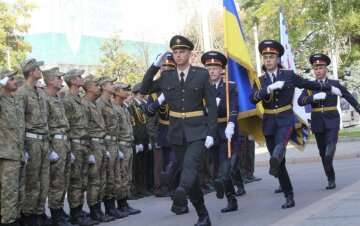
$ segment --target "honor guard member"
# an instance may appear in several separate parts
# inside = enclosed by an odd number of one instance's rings
[[[146,191],[146,183],[149,178],[150,172],[146,172],[147,168],[147,164],[146,157],[148,151],[149,137],[148,130],[146,125],[147,119],[145,112],[145,106],[142,100],[142,96],[143,96],[140,92],[141,83],[138,83],[133,86],[132,92],[134,95],[133,99],[129,107],[132,114],[132,123],[133,127],[135,148],[134,165],[135,172],[133,172],[134,178],[135,191],[138,198],[142,198],[146,195],[148,195]]]
[[[116,169],[115,177],[116,176],[120,177],[120,189],[119,193],[115,197],[117,201],[119,211],[132,215],[140,213],[141,211],[133,208],[127,203],[128,197],[130,194],[132,175],[133,151],[133,141],[134,143],[133,129],[131,123],[130,114],[123,101],[131,95],[131,90],[130,86],[123,83],[115,83],[114,86],[115,90],[114,97],[112,101],[115,111],[117,114],[119,119],[118,123],[119,127],[118,139],[119,147],[119,153],[120,165]]]
[[[111,96],[115,93],[115,89],[112,83],[117,79],[106,76],[101,78],[100,82],[99,82],[102,92],[101,96],[96,100],[96,104],[102,114],[102,116],[104,119],[106,127],[106,131],[105,142],[107,162],[106,171],[107,172],[106,181],[105,194],[103,200],[105,208],[105,213],[115,218],[122,218],[128,215],[121,212],[115,208],[115,192],[119,192],[118,186],[120,186],[120,178],[115,175],[115,171],[116,167],[120,164],[119,154],[118,137],[119,129],[118,120],[119,122],[118,116],[111,101]]]
[[[298,103],[301,107],[310,103],[312,108],[311,119],[311,129],[315,136],[325,173],[328,179],[328,185],[325,189],[332,189],[336,187],[335,180],[335,172],[333,166],[333,158],[334,158],[340,125],[340,115],[337,108],[338,97],[330,92],[304,90],[298,99]],[[313,67],[315,76],[315,81],[319,83],[331,85],[340,89],[342,97],[346,99],[355,109],[359,114],[360,111],[360,106],[356,99],[351,95],[345,87],[340,84],[338,80],[329,79],[327,76],[328,71],[327,67],[331,62],[330,58],[323,54],[313,54],[309,60]]]
[[[70,210],[71,220],[71,224],[77,225],[78,224],[82,226],[93,225],[99,223],[98,221],[94,221],[87,217],[82,209],[84,202],[84,193],[86,192],[88,173],[88,164],[87,160],[88,156],[87,144],[89,124],[89,117],[86,113],[86,109],[82,103],[79,93],[79,89],[83,86],[83,80],[82,76],[85,70],[71,69],[64,74],[64,82],[68,85],[69,89],[68,93],[65,96],[63,102],[66,117],[68,121],[70,128],[68,133],[70,142],[71,152],[75,158],[71,165],[69,184],[67,194]]]
[[[204,203],[203,195],[198,180],[198,171],[203,153],[205,151],[213,145],[215,134],[216,136],[217,116],[215,88],[211,85],[208,71],[202,68],[192,66],[189,61],[194,46],[192,42],[179,34],[171,38],[170,43],[174,59],[177,65],[176,70],[170,70],[162,72],[158,80],[153,81],[154,74],[145,74],[140,93],[147,94],[160,91],[164,93],[165,100],[169,106],[169,130],[168,137],[176,156],[182,167],[181,177],[179,187],[175,190],[173,198],[173,204],[171,210],[175,213],[180,212],[187,203],[187,195],[195,208],[199,217],[198,222],[194,225],[211,225],[210,219]],[[159,56],[151,67],[160,67],[166,57],[167,51]],[[208,111],[207,117],[204,114],[203,98],[206,102]]]
[[[228,159],[228,143],[233,137],[236,138],[238,129],[237,121],[238,111],[238,95],[236,86],[233,82],[229,81],[229,118],[227,118],[226,99],[226,84],[221,78],[222,71],[224,70],[227,63],[227,59],[222,53],[215,51],[210,51],[203,54],[200,60],[209,72],[211,80],[216,90],[216,100],[218,116],[217,136],[216,134],[214,145],[211,149],[215,155],[213,159],[218,159],[218,170],[217,177],[214,182],[214,186],[216,190],[216,194],[217,198],[222,199],[225,193],[228,202],[227,207],[220,209],[222,213],[234,211],[238,209],[237,201],[233,182],[231,177],[232,171],[235,171],[239,163],[239,157],[238,153],[232,152],[230,162]]]
[[[107,133],[104,119],[100,110],[95,101],[101,94],[99,83],[100,79],[92,75],[89,75],[84,78],[84,83],[83,88],[86,93],[82,100],[83,104],[85,107],[87,115],[89,115],[89,145],[87,163],[88,161],[88,177],[87,196],[87,200],[90,211],[90,219],[101,222],[109,222],[116,219],[113,217],[103,213],[101,209],[101,202],[103,201],[106,182],[106,167],[108,156],[104,143],[104,139]]]
[[[59,68],[55,67],[50,69],[42,71],[44,81],[46,85],[46,89],[44,91],[44,99],[47,107],[49,132],[49,148],[50,170],[50,186],[48,198],[48,205],[51,212],[52,220],[53,225],[65,226],[69,225],[68,221],[64,218],[63,205],[65,193],[66,192],[69,178],[70,162],[74,160],[75,156],[70,153],[70,145],[67,134],[69,130],[69,125],[65,114],[65,110],[63,105],[56,93],[61,90],[64,73],[60,72]]]
[[[20,177],[23,166],[27,160],[24,151],[24,142],[25,126],[24,111],[22,105],[14,98],[12,94],[16,89],[16,82],[15,78],[17,71],[12,72],[7,70],[0,71],[0,124],[1,128],[0,133],[0,143],[1,147],[0,152],[0,171],[1,211],[1,225],[19,225],[16,218],[19,218],[19,211],[21,208],[23,194],[19,194],[21,188],[20,182],[24,180]]]
[[[155,173],[155,197],[169,197],[169,191],[164,189],[168,187],[163,187],[160,178],[160,174],[166,174],[165,178],[166,177],[172,179],[175,175],[175,171],[177,171],[177,167],[175,167],[175,154],[167,138],[169,127],[169,105],[165,101],[164,94],[161,92],[157,92],[149,95],[146,107],[146,113],[148,116],[152,116],[158,113],[159,121],[157,129],[156,142],[156,149],[154,153]],[[176,68],[176,64],[171,53],[168,53],[164,61],[163,65],[159,68],[155,67],[153,68],[156,69],[152,72],[154,75],[158,73],[159,69],[160,71],[173,70]],[[166,172],[162,171],[166,170]]]
[[[29,155],[29,159],[27,163],[25,174],[25,188],[24,197],[25,197],[22,210],[23,220],[27,225],[52,225],[45,213],[45,204],[49,188],[49,173],[50,169],[49,162],[48,135],[47,113],[47,109],[43,98],[43,94],[37,91],[35,85],[38,80],[42,78],[40,66],[44,65],[44,61],[37,61],[33,57],[22,62],[20,65],[24,75],[25,81],[24,85],[19,88],[15,93],[16,98],[24,108],[25,116],[25,149]]]
[[[293,131],[294,121],[295,120],[292,108],[292,103],[295,87],[323,91],[330,91],[335,94],[340,95],[341,93],[339,89],[328,84],[323,84],[316,82],[307,80],[297,75],[291,70],[282,70],[278,68],[277,63],[279,59],[284,53],[284,47],[279,43],[272,40],[264,40],[259,45],[259,52],[262,54],[266,70],[265,74],[255,80],[251,94],[249,98],[252,103],[256,104],[261,101],[264,108],[263,123],[263,132],[265,136],[267,148],[271,156],[270,161],[270,174],[278,178],[285,195],[286,201],[282,208],[290,208],[295,206],[293,189],[285,164],[285,160],[286,146]]]

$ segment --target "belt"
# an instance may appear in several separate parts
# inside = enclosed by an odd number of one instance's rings
[[[312,112],[317,112],[332,111],[337,110],[337,107],[335,106],[331,106],[333,107],[326,107],[312,108]]]
[[[204,112],[202,111],[185,112],[178,112],[170,111],[169,115],[176,118],[183,118],[181,119],[188,118],[202,116],[204,115]]]
[[[269,114],[278,114],[282,112],[286,111],[290,109],[292,109],[292,105],[288,104],[290,105],[287,105],[277,109],[264,109],[264,113]]]
[[[52,137],[55,139],[60,140],[67,140],[68,138],[68,136],[64,134],[56,134]]]
[[[25,134],[26,139],[27,138],[31,138],[36,139],[43,140],[44,136],[45,135],[38,134],[27,132]]]
[[[159,119],[159,123],[163,125],[169,125],[169,121],[167,120],[165,120]]]
[[[115,136],[106,135],[105,138],[105,140],[117,141],[117,137]]]
[[[90,140],[96,142],[100,143],[100,144],[104,142],[104,139],[102,138],[98,138],[92,137],[94,138],[90,138]]]
[[[223,118],[218,118],[217,122],[220,123],[222,123],[227,122],[227,118],[225,117]]]
[[[120,141],[119,140],[119,144],[124,145],[126,145],[131,146],[132,142]]]
[[[79,139],[73,139],[70,141],[80,144],[86,144],[87,142],[87,140]]]

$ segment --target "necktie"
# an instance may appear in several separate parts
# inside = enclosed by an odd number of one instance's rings
[[[323,84],[323,80],[318,81]]]
[[[273,83],[276,82],[276,77],[274,73],[272,73]]]
[[[216,90],[217,88],[216,84],[215,83],[214,85],[213,85]]]
[[[181,72],[180,74],[181,80],[180,81],[181,87],[184,87],[184,82],[185,84],[184,77],[185,76],[184,72]]]

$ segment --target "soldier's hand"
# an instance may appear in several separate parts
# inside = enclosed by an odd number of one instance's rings
[[[205,142],[205,147],[208,149],[213,146],[214,142],[214,141],[213,137],[209,136],[207,136]]]
[[[336,87],[332,86],[331,91],[331,93],[338,96],[342,96],[342,94],[340,90],[341,89],[339,89]]]
[[[148,150],[152,150],[152,144],[150,142],[148,145]]]
[[[70,161],[72,165],[75,161],[76,159],[76,158],[74,154],[72,153],[70,153]]]
[[[5,76],[4,78],[0,80],[0,84],[4,86],[6,86],[7,83],[9,79],[9,77]]]
[[[227,125],[226,129],[225,130],[225,135],[228,140],[231,140],[234,133],[235,126],[233,122],[229,122]]]
[[[118,159],[122,160],[123,158],[124,160],[124,156],[125,157],[123,152],[120,150],[118,152]]]
[[[88,164],[91,165],[95,164],[96,163],[94,155],[93,156],[92,154],[88,156]]]
[[[283,81],[276,81],[276,82],[268,86],[267,89],[268,93],[271,93],[269,92],[275,90],[279,89],[283,89],[281,88],[283,87],[285,82]]]
[[[25,150],[24,149],[23,161],[26,165],[27,164],[29,157],[29,155],[27,151]]]
[[[165,100],[164,94],[162,92],[161,94],[158,98],[158,101],[161,106],[164,102]]]
[[[143,145],[141,144],[139,144],[135,146],[136,152],[136,153],[143,152]]]
[[[106,158],[110,159],[111,156],[109,151],[107,149],[105,153]]]
[[[314,101],[318,100],[322,100],[326,98],[326,93],[325,92],[321,92],[313,95],[313,99]]]
[[[221,100],[219,97],[216,97],[216,104],[218,107]]]
[[[153,66],[160,67],[161,67],[166,57],[166,55],[170,52],[166,51],[158,55],[153,64],[155,65]]]
[[[51,152],[49,154],[50,163],[52,163],[58,161],[59,157],[59,155],[53,150],[51,150]]]

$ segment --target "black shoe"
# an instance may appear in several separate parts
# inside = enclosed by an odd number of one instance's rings
[[[252,173],[251,175],[246,178],[252,182],[255,181],[259,181],[263,179],[261,178],[255,177]]]
[[[295,206],[294,195],[288,195],[286,196],[286,200],[285,204],[282,205],[282,209],[290,208]]]
[[[79,216],[79,207],[75,208],[70,208],[70,213],[71,219],[70,221],[72,225],[87,226],[92,226],[99,223],[98,221],[94,221],[88,218],[82,217]]]
[[[105,209],[105,214],[106,214],[117,219],[123,218],[128,216],[128,214],[124,214],[124,213],[120,211],[115,208],[115,199],[113,198],[109,199],[104,201]]]
[[[222,209],[221,210],[222,213],[237,211],[238,209],[237,200],[234,198],[232,198],[228,200],[228,202],[227,207],[226,207]]]
[[[179,208],[176,209],[176,211],[171,211],[174,212],[177,214],[175,215],[181,215],[189,213],[189,210],[187,205],[183,206]]]
[[[327,191],[328,190],[336,188],[336,186],[335,179],[329,179],[328,182],[328,186],[326,186]]]
[[[246,192],[244,188],[245,187],[238,186],[238,189],[235,194],[237,195],[235,196],[242,196],[246,194]]]
[[[283,191],[282,187],[279,185],[279,186],[276,190],[275,188],[275,193],[282,193]]]
[[[52,222],[52,226],[71,226],[71,225],[66,218],[64,218],[63,214],[63,210],[61,209],[50,209]]]
[[[90,216],[91,220],[97,221],[100,222],[109,222],[113,220],[106,215],[106,217],[101,211],[101,208],[100,211],[102,214],[100,214],[98,208],[98,204],[96,204],[92,206],[89,206],[90,210]]]
[[[270,160],[269,161],[270,166],[269,173],[271,175],[275,177],[276,178],[278,178],[278,169],[280,165],[280,162],[278,158],[274,156],[271,156]]]
[[[211,226],[211,222],[206,208],[204,204],[205,203],[200,203],[202,204],[197,204],[195,207],[197,213],[199,217],[198,222],[193,226]]]
[[[216,192],[216,197],[219,199],[223,199],[224,197],[224,189],[225,191],[223,183],[221,181],[217,179],[216,181],[215,179],[214,185]]]
[[[171,209],[171,211],[177,214],[181,210],[183,206],[187,205],[187,195],[185,189],[181,187],[179,187],[175,190],[173,198],[173,203]]]
[[[127,215],[135,215],[141,213],[141,210],[135,209],[130,206],[127,202],[127,198],[125,198],[123,199],[117,200],[118,207],[117,208],[119,211],[124,212],[129,214]]]

